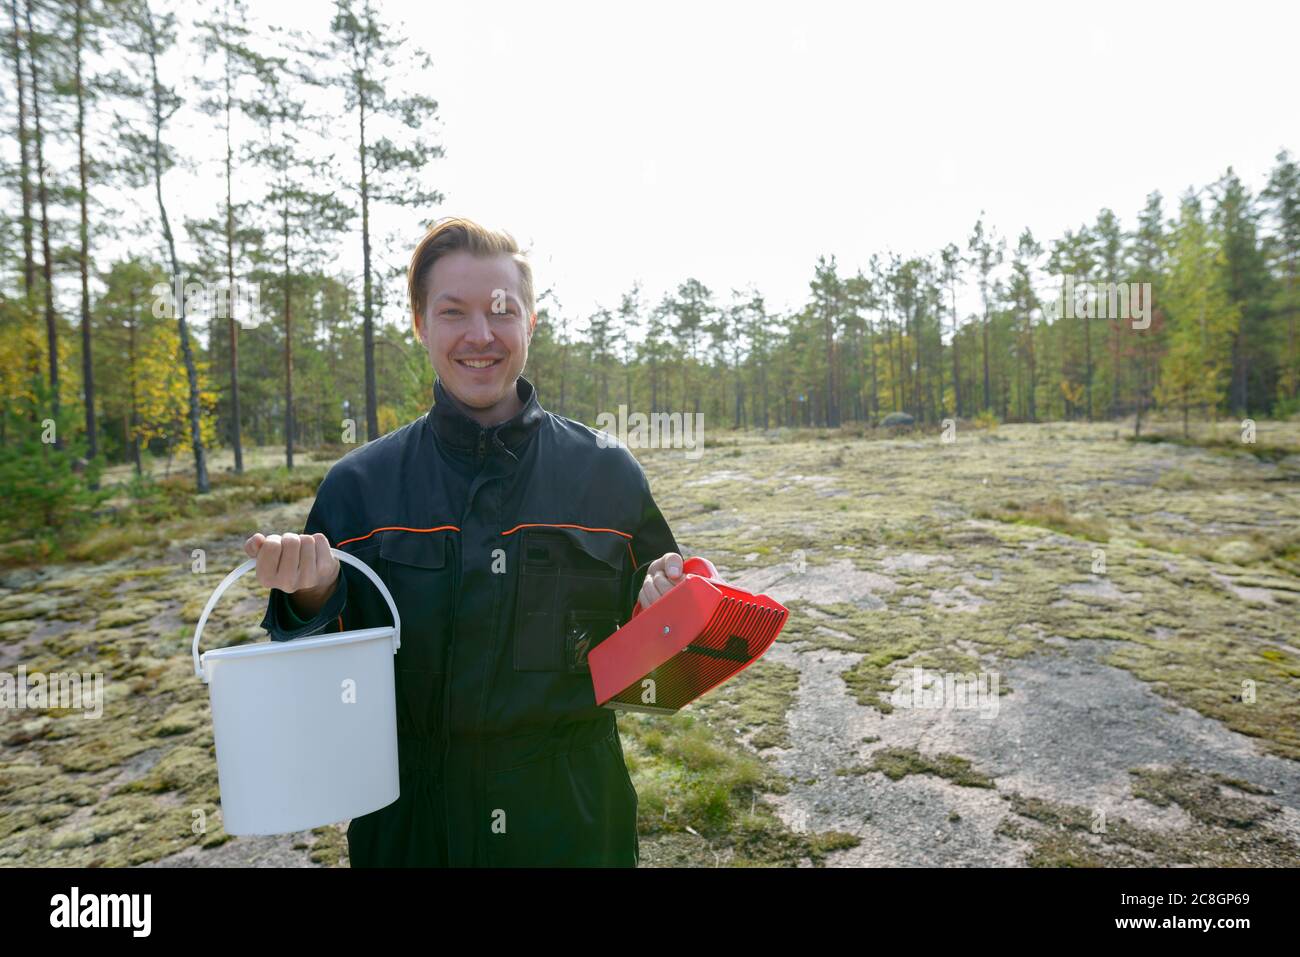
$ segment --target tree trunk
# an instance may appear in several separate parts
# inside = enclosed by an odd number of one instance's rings
[[[1142,360],[1141,352],[1139,350],[1137,368],[1137,387],[1134,438],[1140,438],[1145,394],[1144,390],[1145,384],[1145,366]]]
[[[231,111],[232,93],[230,53],[227,48],[224,79],[225,93],[224,103],[226,151],[225,164],[226,186],[226,219],[225,223],[226,245],[228,327],[229,333],[229,361],[231,400],[231,435],[234,458],[234,472],[241,475],[244,470],[242,448],[242,427],[239,390],[238,367],[238,326],[235,303],[234,247],[233,178],[233,152],[231,140]]]
[[[891,411],[897,411],[897,382],[898,376],[895,369],[892,322],[888,319],[884,318],[887,349],[887,363],[891,381],[891,392],[890,401]]]
[[[1033,326],[1031,322],[1028,328],[1028,373],[1029,377],[1028,388],[1028,404],[1029,418],[1031,422],[1037,422],[1036,397],[1037,371],[1037,360],[1035,351]]]
[[[947,410],[944,383],[944,364],[942,352],[942,321],[941,308],[937,299],[935,303],[936,311],[936,324],[938,336],[938,343],[936,368],[938,375],[938,405],[937,418],[943,419]]]
[[[1085,354],[1086,372],[1085,377],[1086,399],[1086,413],[1088,422],[1093,422],[1093,410],[1092,391],[1093,369],[1091,341],[1091,310],[1082,318],[1085,334]]]
[[[30,307],[35,283],[33,204],[33,195],[31,181],[31,162],[26,107],[27,98],[22,63],[22,47],[18,11],[18,0],[11,0],[11,15],[13,35],[13,55],[17,97],[17,129],[20,158],[20,186],[22,206],[22,218],[24,294]]]
[[[142,474],[141,452],[138,435],[137,387],[136,370],[137,315],[134,288],[132,288],[129,302],[128,361],[129,398],[130,404],[128,421],[129,425],[127,437],[130,443],[132,458],[137,476]]]
[[[879,403],[877,368],[877,358],[875,346],[875,337],[874,330],[869,327],[868,344],[871,363],[871,398],[872,422],[873,427],[878,424],[879,414]]]
[[[984,311],[982,320],[983,384],[983,408],[987,411],[991,408],[990,385],[989,344],[989,321],[987,295],[985,292],[984,303]]]
[[[78,259],[80,278],[83,361],[83,383],[86,430],[88,443],[87,458],[94,459],[98,452],[95,400],[89,279],[88,183],[85,143],[85,100],[82,70],[82,55],[84,36],[85,0],[76,0],[74,16],[74,79],[77,111],[76,130],[78,150],[79,196],[80,215]]]
[[[920,337],[921,309],[918,295],[917,301],[914,302],[911,320],[911,335],[914,343],[915,361],[915,368],[912,372],[913,398],[913,405],[916,410],[917,422],[924,422],[926,418],[922,404],[922,380],[923,376],[921,335]]]
[[[1297,313],[1295,293],[1296,267],[1296,259],[1294,253],[1288,260],[1288,274],[1287,288],[1290,307],[1288,321],[1288,347],[1291,375],[1291,384],[1290,397],[1294,400],[1300,393],[1300,357],[1297,353],[1297,330],[1296,323]]]
[[[953,342],[952,346],[953,356],[954,413],[954,418],[960,418],[962,409],[961,405],[959,350],[958,344],[959,336],[959,326],[955,295],[955,287],[950,285],[950,294],[952,302],[953,336]]]
[[[285,423],[286,467],[291,470],[294,466],[293,457],[294,435],[293,400],[292,333],[291,317],[290,280],[289,229],[288,200],[286,199],[282,212],[284,317],[285,340],[284,346],[285,392]]]
[[[363,270],[363,333],[365,376],[367,432],[368,440],[380,437],[377,415],[377,388],[375,367],[371,251],[369,224],[369,207],[368,176],[366,154],[366,102],[364,90],[358,86],[360,137],[360,184],[362,216]]]
[[[147,36],[152,85],[153,130],[152,159],[156,199],[158,204],[161,224],[174,280],[183,289],[181,269],[162,191],[162,158],[161,145],[162,115],[161,92],[157,63],[158,48],[151,13],[146,5],[144,9],[144,20]],[[189,421],[195,465],[196,489],[201,494],[210,491],[205,449],[203,445],[201,430],[198,378],[186,320],[184,294],[177,297],[176,307],[180,341],[189,387]]]
[[[825,320],[827,368],[825,405],[826,425],[833,428],[838,424],[835,405],[836,401],[835,392],[835,375],[836,355],[834,335],[834,325],[833,306],[828,306]]]
[[[28,61],[30,73],[36,165],[41,226],[43,291],[44,295],[44,318],[46,327],[49,376],[53,417],[57,424],[60,408],[57,330],[57,322],[54,307],[52,273],[53,268],[48,210],[48,195],[45,172],[43,133],[41,122],[39,76],[35,52],[31,2],[28,0],[25,11],[29,51]],[[57,450],[63,447],[62,435],[56,424],[54,445]]]

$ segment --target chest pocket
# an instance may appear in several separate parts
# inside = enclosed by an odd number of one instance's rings
[[[525,529],[522,533],[515,612],[514,667],[517,671],[588,673],[587,653],[618,628],[624,587],[631,569],[627,559],[626,539],[614,533],[555,527]]]
[[[398,668],[443,672],[454,596],[452,577],[453,571],[448,562],[449,541],[447,532],[425,533],[387,531],[379,549],[384,578],[402,615],[402,643],[397,656]]]

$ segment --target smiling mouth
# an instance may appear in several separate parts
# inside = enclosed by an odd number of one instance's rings
[[[478,370],[490,368],[500,363],[503,360],[499,358],[484,358],[480,359],[460,359],[454,360],[460,365],[467,368]]]

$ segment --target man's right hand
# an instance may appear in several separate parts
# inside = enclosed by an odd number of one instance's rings
[[[256,558],[256,576],[262,586],[278,589],[292,596],[290,602],[295,613],[306,620],[314,617],[332,594],[337,584],[340,571],[339,561],[332,552],[325,534],[301,535],[292,533],[265,535],[256,532],[245,543],[245,550],[249,557]]]

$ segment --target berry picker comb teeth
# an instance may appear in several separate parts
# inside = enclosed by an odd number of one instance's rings
[[[619,710],[672,714],[748,666],[770,648],[788,618],[788,609],[766,595],[756,595],[712,577],[704,560],[690,557],[683,565],[683,579],[645,610],[638,601],[630,620],[589,652],[588,659],[597,705]]]

